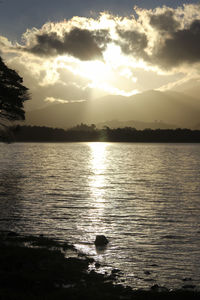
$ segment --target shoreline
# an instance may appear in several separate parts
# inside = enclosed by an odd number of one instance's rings
[[[117,284],[118,270],[113,269],[111,274],[100,274],[93,270],[89,271],[89,264],[95,264],[94,259],[89,258],[85,255],[78,252],[75,247],[67,243],[63,243],[41,236],[22,236],[12,232],[0,232],[0,299],[21,300],[29,298],[29,300],[36,299],[68,299],[73,300],[84,299],[114,299],[118,300],[141,299],[181,299],[184,297],[190,299],[199,299],[200,292],[195,290],[192,286],[186,285],[184,289],[176,290],[168,290],[167,288],[156,285],[152,286],[150,290],[135,290],[128,286]]]

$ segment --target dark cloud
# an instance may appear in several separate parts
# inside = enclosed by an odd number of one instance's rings
[[[51,56],[55,55],[60,54],[63,52],[63,43],[58,36],[57,33],[53,32],[53,33],[37,35],[36,34],[37,44],[32,47],[33,48],[27,49],[31,52],[38,55]]]
[[[172,32],[176,31],[179,27],[180,25],[178,21],[174,19],[174,12],[170,10],[166,10],[164,13],[156,15],[150,15],[150,25],[158,30],[158,31],[169,32],[169,33]]]
[[[106,49],[107,44],[113,40],[110,37],[109,31],[104,29],[100,29],[102,30],[97,30],[94,32],[94,36],[95,40],[100,47],[102,51]]]
[[[62,38],[59,37],[56,32],[40,34],[36,35],[37,43],[31,48],[26,50],[37,55],[49,56],[69,54],[81,60],[84,60],[102,59],[102,52],[105,48],[110,39],[109,34],[107,30],[101,30],[91,31],[84,29],[77,28],[73,28],[69,33],[65,33],[64,37]]]
[[[146,56],[146,54],[144,50],[147,46],[148,44],[148,40],[146,34],[137,31],[129,30],[124,30],[118,29],[117,31],[119,36],[121,39],[121,41],[117,41],[117,44],[119,44],[122,50],[125,54],[131,54],[138,57],[141,57],[145,58]]]
[[[188,29],[183,29],[172,33],[170,37],[165,40],[164,44],[152,57],[155,62],[162,66],[166,68],[172,68],[176,66],[180,65],[184,63],[195,63],[200,62],[200,20],[193,21]]]
[[[149,36],[143,33],[137,31],[125,30],[118,30],[118,34],[121,40],[115,42],[121,47],[121,48],[124,53],[139,58],[141,58],[148,63],[159,66],[164,69],[171,69],[175,67],[179,66],[183,64],[191,64],[200,62],[200,20],[195,20],[191,23],[189,27],[184,29],[180,29],[180,24],[174,19],[173,12],[167,11],[163,14],[151,16],[150,22],[153,27],[161,33],[159,41],[155,44],[151,55],[145,51],[148,46],[148,40]]]

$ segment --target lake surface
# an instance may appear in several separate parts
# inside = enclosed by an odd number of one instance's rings
[[[112,143],[63,143],[57,144],[49,143],[17,143],[15,144],[0,144],[0,229],[15,231],[22,234],[43,234],[61,240],[70,241],[80,250],[90,255],[102,263],[103,269],[118,268],[124,273],[121,278],[126,283],[135,288],[148,288],[155,284],[163,285],[169,288],[179,288],[186,284],[193,284],[200,288],[200,144],[156,144]],[[107,236],[110,242],[106,250],[99,253],[93,244],[96,234],[103,234]]]

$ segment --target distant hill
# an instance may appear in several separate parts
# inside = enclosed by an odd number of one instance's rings
[[[136,129],[139,130],[143,130],[148,128],[155,129],[176,129],[177,127],[176,125],[164,123],[160,121],[150,122],[145,122],[134,120],[125,121],[111,120],[112,121],[108,121],[95,124],[97,128],[105,128],[103,127],[107,126],[112,129],[119,128],[131,127]]]
[[[26,124],[64,128],[66,129],[81,123],[93,124],[103,123],[107,123],[112,120],[117,120],[125,124],[131,120],[138,120],[134,121],[137,126],[130,124],[138,129],[144,129],[144,123],[147,123],[147,127],[152,128],[160,128],[158,127],[154,127],[160,124],[169,124],[169,128],[181,127],[188,128],[194,128],[199,123],[200,115],[200,102],[196,99],[179,92],[174,91],[162,92],[153,90],[129,97],[117,96],[112,95],[93,100],[82,102],[77,102],[62,104],[54,104],[41,109],[26,112]]]
[[[196,124],[196,126],[194,126],[195,131],[196,130],[200,130],[200,123]]]

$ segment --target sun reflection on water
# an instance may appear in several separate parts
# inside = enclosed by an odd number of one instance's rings
[[[77,249],[83,252],[88,254],[97,255],[97,251],[94,246],[93,241],[95,240],[95,236],[99,234],[106,234],[107,229],[104,223],[104,218],[106,206],[107,201],[105,197],[106,197],[107,183],[106,174],[109,162],[107,158],[108,143],[100,142],[94,142],[90,143],[86,143],[89,149],[89,166],[90,172],[88,180],[90,195],[88,199],[88,206],[89,208],[86,213],[89,220],[87,227],[82,225],[82,220],[81,218],[76,228],[84,232],[84,239],[86,243],[76,244]],[[98,253],[98,259],[101,259],[101,255]],[[90,244],[92,241],[92,245],[88,245],[88,241]]]
[[[88,144],[90,147],[92,154],[92,163],[93,169],[96,173],[101,172],[102,169],[105,169],[106,166],[105,165],[106,148],[108,147],[108,143],[100,142],[93,142],[95,143],[90,143]]]
[[[101,207],[104,202],[105,186],[106,186],[105,177],[105,173],[107,168],[106,155],[106,151],[109,143],[105,143],[97,142],[95,143],[91,143],[89,144],[91,151],[91,170],[92,174],[90,180],[90,186],[92,197],[95,200],[94,205],[97,207]]]

